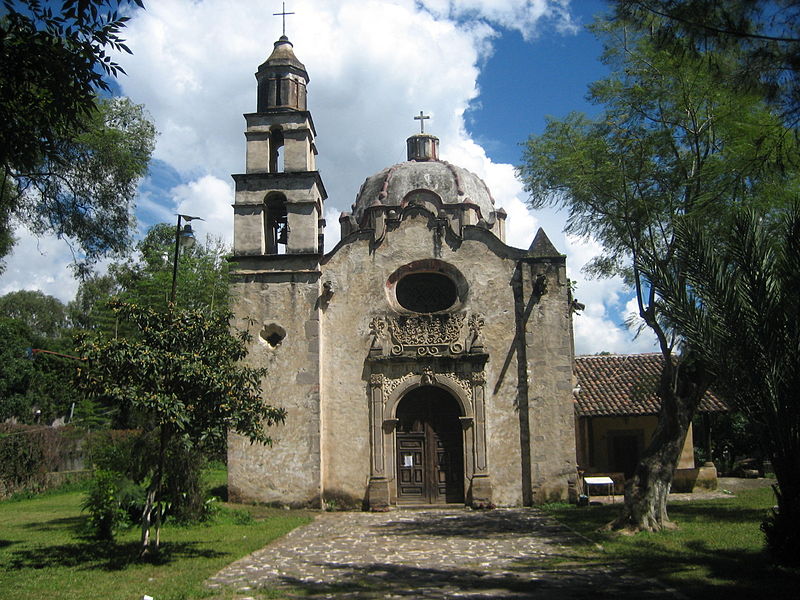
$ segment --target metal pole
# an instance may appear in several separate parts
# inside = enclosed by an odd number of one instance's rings
[[[177,221],[173,267],[172,284],[170,298],[170,304],[174,305],[175,303],[177,283],[177,274],[180,239],[182,214],[181,216],[179,213]]]

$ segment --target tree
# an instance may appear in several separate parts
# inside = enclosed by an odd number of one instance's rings
[[[26,348],[30,347],[32,335],[29,328],[22,321],[0,317],[0,338],[3,342],[0,346],[0,422],[12,417],[22,418],[26,421],[31,415],[31,407],[27,392],[34,374],[34,366],[26,356]]]
[[[679,249],[681,266],[687,285],[675,285],[677,280],[672,273],[647,272],[648,277],[668,287],[659,290],[661,311],[681,334],[683,343],[691,348],[715,376],[715,388],[761,432],[762,447],[772,462],[776,477],[777,510],[762,526],[767,535],[767,545],[776,561],[795,566],[800,565],[800,424],[800,404],[797,399],[800,384],[800,206],[778,218],[777,225],[753,212],[743,212],[736,215],[732,227],[722,236],[711,236],[702,225],[691,221],[679,224],[675,231]],[[668,267],[651,261],[644,261],[646,269]]]
[[[165,310],[157,311],[117,301],[111,304],[117,315],[136,327],[137,338],[85,338],[80,347],[81,355],[88,358],[88,366],[79,373],[79,386],[92,398],[116,405],[129,405],[144,416],[147,426],[145,430],[156,434],[158,450],[147,468],[149,481],[145,509],[142,516],[142,553],[150,548],[150,529],[154,522],[156,527],[155,546],[158,547],[162,508],[160,503],[167,453],[174,444],[186,451],[198,452],[224,446],[228,430],[235,431],[258,443],[272,443],[264,427],[284,421],[284,410],[263,403],[260,394],[265,369],[246,367],[239,362],[246,357],[247,332],[230,333],[229,325],[230,313],[222,311],[206,316],[199,311],[179,310],[171,305]]]
[[[724,68],[720,73],[731,79],[726,83],[746,86],[752,91],[757,89],[782,109],[786,122],[796,127],[800,118],[800,62],[797,57],[800,46],[800,3],[796,0],[728,0],[721,2],[714,0],[616,0],[616,18],[651,28],[658,43],[671,51],[701,53],[713,48],[721,55],[735,53],[738,57],[738,67],[732,71]]]
[[[152,151],[154,131],[142,108],[122,99],[98,100],[96,93],[110,90],[105,78],[125,71],[107,53],[112,50],[130,52],[119,35],[128,19],[115,11],[129,0],[67,0],[52,2],[3,0],[4,14],[0,21],[0,108],[4,117],[0,123],[0,257],[6,254],[13,242],[11,218],[23,219],[36,233],[51,232],[79,244],[88,264],[107,251],[123,249],[130,240],[132,219],[129,213],[137,182],[144,173]],[[130,0],[141,7],[141,0]]]
[[[108,274],[104,275],[94,274],[83,278],[80,282],[75,298],[67,304],[66,310],[70,322],[74,328],[82,330],[96,329],[99,325],[99,313],[103,311],[104,306],[108,299],[116,293],[117,287],[114,277]]]
[[[71,386],[65,386],[64,381],[71,379],[74,368],[74,359],[69,358],[74,352],[64,305],[58,299],[38,291],[20,290],[0,297],[0,339],[4,341],[0,370],[0,420],[11,417],[17,418],[24,423],[40,422],[49,423],[70,414],[72,403],[79,404],[80,398]],[[38,410],[38,416],[33,413],[34,408]]]
[[[47,295],[38,290],[19,290],[0,297],[0,316],[19,320],[26,324],[33,334],[47,338],[54,338],[61,335],[67,326],[67,318],[66,309],[63,303],[55,297]]]
[[[97,100],[97,108],[84,122],[85,131],[59,145],[60,156],[56,159],[45,158],[31,171],[15,170],[7,175],[13,182],[11,196],[11,214],[24,221],[35,234],[51,233],[68,240],[75,240],[83,251],[85,264],[89,264],[108,251],[122,251],[129,245],[135,220],[132,209],[139,180],[145,175],[154,145],[155,129],[141,105],[136,105],[126,98]]]
[[[167,303],[171,287],[175,239],[175,224],[159,223],[150,228],[144,238],[137,246],[137,252],[126,260],[115,263],[109,269],[117,281],[119,297],[158,310]],[[190,248],[182,249],[178,264],[176,304],[183,308],[210,311],[217,309],[227,309],[229,300],[228,283],[228,263],[226,258],[230,251],[217,238],[208,238],[195,244]]]
[[[643,260],[662,265],[678,277],[676,285],[687,285],[680,273],[678,248],[674,235],[675,223],[690,215],[699,219],[709,231],[723,231],[730,208],[740,204],[773,204],[782,202],[797,175],[781,166],[795,141],[757,95],[722,87],[709,65],[725,65],[723,58],[710,61],[704,56],[682,56],[661,50],[646,33],[612,23],[600,23],[595,29],[606,37],[605,61],[613,67],[612,76],[590,86],[590,98],[605,107],[597,121],[573,113],[561,121],[549,120],[545,133],[528,140],[519,174],[531,196],[531,206],[557,205],[568,209],[567,232],[597,238],[604,250],[589,266],[589,272],[601,276],[620,275],[633,288],[642,322],[655,335],[664,361],[658,388],[661,406],[657,428],[626,488],[624,510],[613,526],[653,531],[669,525],[665,501],[690,421],[711,377],[689,351],[678,356],[676,332],[664,321],[658,295],[665,287],[647,277]]]
[[[115,76],[125,71],[108,55],[109,50],[131,53],[119,35],[129,18],[118,16],[116,9],[129,2],[125,0],[65,0],[45,3],[38,0],[3,0],[4,13],[0,23],[0,106],[5,117],[0,124],[0,158],[5,175],[36,170],[43,160],[57,163],[61,157],[60,146],[84,131],[85,119],[95,112],[95,96],[97,91],[110,91],[105,75]],[[136,5],[143,7],[142,0],[132,0]]]
[[[66,308],[75,327],[105,332],[110,335],[126,335],[134,331],[122,329],[114,313],[108,306],[108,301],[113,298],[156,310],[166,307],[171,287],[175,229],[174,225],[162,223],[152,226],[136,247],[135,252],[110,264],[107,275],[87,277],[80,284],[76,297]],[[204,241],[199,241],[191,248],[182,250],[178,265],[178,292],[176,303],[184,308],[200,310],[208,313],[229,308],[227,249],[219,239],[208,238]]]

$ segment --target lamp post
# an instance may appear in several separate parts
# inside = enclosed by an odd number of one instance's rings
[[[173,265],[172,285],[170,299],[170,303],[174,305],[176,296],[177,282],[177,270],[178,266],[179,250],[182,245],[185,248],[191,248],[195,242],[194,234],[189,222],[193,220],[204,220],[199,217],[178,214],[176,230],[175,245]],[[183,228],[181,228],[182,220],[188,221]]]

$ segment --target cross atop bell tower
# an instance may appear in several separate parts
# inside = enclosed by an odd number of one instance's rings
[[[294,15],[294,12],[285,12],[285,2],[282,2],[282,12],[278,13],[273,13],[273,16],[282,16],[282,37],[286,37],[286,21],[285,17],[288,15]]]

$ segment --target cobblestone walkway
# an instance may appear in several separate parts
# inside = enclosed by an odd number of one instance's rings
[[[259,589],[272,589],[270,598],[404,599],[411,598],[517,599],[680,598],[655,582],[630,576],[616,566],[600,564],[589,564],[575,556],[570,547],[574,535],[540,512],[529,509],[502,509],[478,512],[461,509],[440,510],[399,510],[386,513],[323,513],[311,524],[295,530],[274,543],[228,566],[206,583],[212,588],[237,590],[237,598],[259,597]]]

